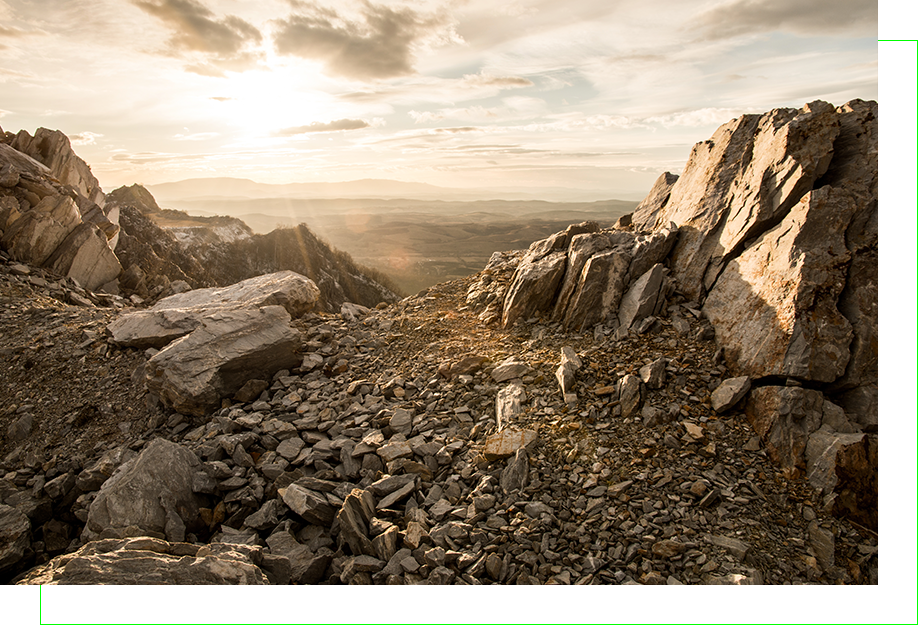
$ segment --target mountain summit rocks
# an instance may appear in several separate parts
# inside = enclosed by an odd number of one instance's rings
[[[668,303],[683,302],[692,314],[707,319],[726,363],[736,376],[749,376],[752,386],[783,380],[789,385],[816,386],[846,411],[850,421],[875,431],[877,420],[877,127],[878,103],[854,100],[838,108],[818,100],[798,109],[777,109],[761,115],[746,115],[722,125],[709,140],[696,143],[681,176],[664,173],[629,220],[603,231],[584,223],[531,245],[525,256],[495,258],[469,292],[467,301],[487,323],[499,319],[505,329],[519,320],[546,315],[573,330],[596,328],[597,336],[614,331],[616,337],[651,331]],[[808,436],[821,426],[819,418],[798,434],[779,436],[763,425],[769,453],[784,467],[804,470],[803,451]],[[752,423],[768,423],[776,417],[750,413]]]
[[[106,203],[105,196],[85,162],[75,155],[66,136],[62,133],[41,128],[32,136],[23,130],[15,135],[4,133],[0,128],[0,244],[17,260],[39,266],[45,266],[64,276],[71,277],[86,289],[95,290],[117,279],[123,268],[113,252],[118,240],[118,210]]]

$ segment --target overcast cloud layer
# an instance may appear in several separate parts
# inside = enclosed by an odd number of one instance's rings
[[[266,0],[258,3],[235,0],[0,0],[0,123],[6,131],[45,126],[64,130],[106,186],[220,175],[276,182],[388,178],[449,186],[570,187],[605,197],[639,198],[663,170],[680,171],[692,145],[734,116],[823,99],[838,105],[852,98],[877,98],[877,4],[858,0],[718,0],[702,3],[673,0],[513,0],[421,0],[407,3],[378,0]]]

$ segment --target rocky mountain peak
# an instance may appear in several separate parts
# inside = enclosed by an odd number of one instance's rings
[[[475,584],[657,584],[876,583],[878,555],[877,265],[876,102],[853,101],[839,108],[822,102],[733,119],[695,147],[681,176],[663,175],[633,215],[608,228],[584,221],[515,252],[496,252],[482,272],[379,307],[320,304],[342,284],[326,265],[182,289],[143,309],[127,309],[118,298],[99,308],[86,292],[83,307],[67,306],[59,294],[76,286],[3,254],[0,275],[2,392],[13,399],[1,414],[0,573],[24,583],[70,583],[205,579],[209,583]],[[213,257],[263,269],[309,229],[209,248]],[[124,191],[122,215],[134,230],[167,233],[126,200],[145,201],[144,194]],[[172,235],[148,244],[165,272],[167,254],[185,254]],[[79,379],[71,383],[60,363],[80,359]],[[56,202],[41,209],[61,221],[69,213]]]

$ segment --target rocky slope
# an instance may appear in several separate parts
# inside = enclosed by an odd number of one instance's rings
[[[119,280],[122,291],[146,299],[172,294],[181,285],[171,286],[176,280],[195,288],[206,286],[226,286],[245,279],[282,270],[292,270],[310,277],[320,286],[321,294],[318,310],[337,311],[345,301],[372,307],[380,302],[398,301],[397,291],[383,274],[358,265],[346,254],[334,249],[316,237],[304,223],[292,228],[281,228],[264,235],[256,235],[240,220],[229,217],[192,217],[180,211],[160,209],[152,195],[140,185],[118,188],[107,196],[109,203],[119,206],[123,233],[115,252],[126,269]]]
[[[579,223],[520,252],[496,254],[483,272],[374,310],[348,304],[333,312],[310,310],[322,285],[286,273],[218,290],[190,291],[150,309],[131,309],[0,254],[1,392],[14,400],[0,412],[0,575],[26,584],[201,580],[214,583],[505,584],[861,584],[878,582],[877,419],[875,414],[876,246],[875,144],[876,104],[856,102],[837,108],[821,103],[733,120],[696,148],[682,177],[664,176],[635,214],[610,229]],[[730,302],[745,302],[741,316]]]

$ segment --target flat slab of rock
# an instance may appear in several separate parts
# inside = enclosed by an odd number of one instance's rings
[[[530,430],[523,430],[510,427],[490,436],[489,435],[482,453],[489,460],[495,460],[509,457],[514,455],[520,449],[526,447],[534,442],[537,438],[537,432]]]
[[[292,271],[284,271],[248,279],[227,287],[192,290],[162,299],[149,309],[124,313],[108,325],[108,329],[114,341],[120,345],[136,347],[161,347],[201,326],[204,318],[214,313],[247,309],[252,310],[269,306],[282,306],[292,318],[298,318],[313,308],[319,298],[319,290],[313,281]]]
[[[149,390],[158,394],[163,403],[184,414],[202,416],[219,407],[222,398],[234,395],[257,371],[259,375],[271,375],[281,369],[295,367],[301,360],[297,352],[301,343],[300,334],[291,327],[289,314],[281,306],[269,306],[258,309],[222,311],[200,317],[200,325],[189,334],[171,343],[150,359],[145,368],[146,383]]]
[[[75,552],[57,557],[27,573],[18,583],[25,585],[54,585],[65,584],[88,585],[178,585],[269,584],[268,578],[255,561],[260,559],[261,548],[242,545],[210,544],[200,548],[194,556],[185,553],[194,545],[175,544],[149,537],[138,537],[120,540],[114,539],[90,542]]]

